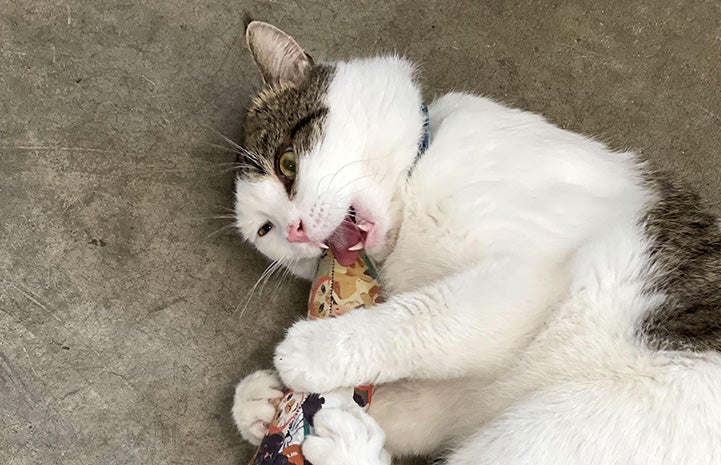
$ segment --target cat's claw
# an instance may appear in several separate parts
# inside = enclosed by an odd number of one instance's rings
[[[259,370],[242,379],[235,389],[234,402],[232,409],[232,415],[236,425],[243,438],[255,445],[259,445],[266,433],[269,425],[275,414],[277,405],[283,397],[282,384],[273,370]]]
[[[303,444],[303,453],[306,459],[314,465],[390,465],[390,456],[384,449],[385,434],[378,424],[365,412],[354,403],[346,408],[336,408],[326,407],[320,410],[314,417],[314,434],[306,438]]]
[[[285,339],[276,347],[274,363],[283,382],[290,388],[297,391],[321,393],[330,391],[338,388],[364,384],[370,381],[361,379],[356,372],[357,368],[350,356],[352,348],[338,342],[343,332],[342,318],[310,321],[306,320],[295,323],[289,330]]]

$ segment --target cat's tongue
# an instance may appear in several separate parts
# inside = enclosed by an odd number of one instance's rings
[[[363,237],[359,229],[353,224],[349,222],[344,222],[328,239],[327,243],[339,263],[344,266],[349,266],[356,262],[362,248],[355,250],[349,250],[349,248],[354,248],[363,241]]]

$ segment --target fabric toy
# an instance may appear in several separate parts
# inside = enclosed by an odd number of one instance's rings
[[[268,431],[250,465],[309,465],[302,455],[301,446],[305,437],[313,432],[313,417],[324,405],[329,406],[346,401],[352,397],[355,402],[366,409],[373,397],[373,385],[366,385],[321,394],[288,391],[280,402],[275,416],[268,428]],[[377,272],[365,254],[361,253],[356,261],[350,266],[343,266],[336,260],[331,251],[327,250],[321,258],[308,301],[308,315],[309,319],[336,317],[355,308],[371,306],[382,301],[381,291],[377,281]]]

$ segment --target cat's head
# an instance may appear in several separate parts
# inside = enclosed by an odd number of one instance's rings
[[[423,128],[420,92],[415,82],[412,64],[398,57],[382,57],[331,63],[316,63],[290,36],[269,24],[253,21],[246,29],[247,43],[266,84],[252,102],[246,116],[240,169],[237,176],[235,206],[237,225],[243,236],[271,259],[279,260],[297,274],[310,277],[323,248],[331,247],[341,262],[352,262],[363,247],[371,256],[382,257],[392,247],[391,232],[399,227],[406,174],[416,155]]]

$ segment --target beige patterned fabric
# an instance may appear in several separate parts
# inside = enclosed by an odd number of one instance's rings
[[[312,319],[340,315],[355,308],[370,306],[379,303],[382,299],[380,288],[376,280],[375,270],[371,266],[367,266],[365,258],[362,254],[353,265],[347,267],[342,265],[333,259],[332,253],[326,252],[321,259],[314,283],[310,294],[308,306],[308,316]]]

